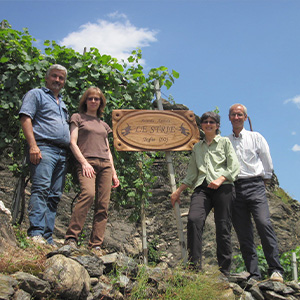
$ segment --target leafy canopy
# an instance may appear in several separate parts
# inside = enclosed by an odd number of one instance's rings
[[[0,124],[1,128],[0,135],[0,154],[9,153],[13,160],[15,171],[19,168],[18,163],[24,152],[24,138],[20,126],[18,115],[22,102],[22,98],[26,92],[33,88],[37,88],[43,85],[46,71],[51,64],[59,63],[68,69],[68,77],[63,92],[64,100],[71,114],[77,111],[80,96],[89,86],[97,86],[102,90],[108,100],[103,119],[111,126],[111,114],[113,109],[152,109],[152,101],[154,94],[154,80],[159,80],[160,86],[169,89],[179,75],[175,70],[170,71],[164,66],[153,68],[146,75],[143,67],[139,62],[143,56],[140,49],[133,50],[129,58],[120,62],[107,54],[101,54],[97,48],[93,48],[81,54],[70,48],[58,45],[55,41],[45,40],[43,52],[32,44],[35,40],[24,27],[23,31],[14,30],[7,21],[3,19],[0,31]],[[115,159],[115,163],[118,174],[122,180],[121,184],[129,188],[122,191],[131,195],[139,183],[135,162],[145,158],[143,153],[118,153],[112,151]],[[150,179],[149,174],[144,174],[144,180]],[[122,198],[127,196],[122,194]]]

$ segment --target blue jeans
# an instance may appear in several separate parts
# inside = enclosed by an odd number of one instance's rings
[[[52,232],[53,233],[57,207],[63,192],[64,185],[67,168],[67,150],[59,148],[53,145],[39,145],[40,150],[42,155],[42,159],[38,165],[34,165],[30,163],[31,180],[32,184],[31,189],[31,195],[28,206],[28,211],[30,226],[28,230],[28,236],[35,236],[39,235],[44,237],[49,244],[53,244]]]

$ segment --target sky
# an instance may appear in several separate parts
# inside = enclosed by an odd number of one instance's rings
[[[233,103],[242,103],[247,107],[253,130],[261,133],[266,139],[270,147],[275,173],[278,178],[280,186],[293,198],[300,201],[300,182],[299,178],[300,158],[300,1],[278,0],[148,0],[59,0],[38,0],[32,1],[0,0],[0,21],[6,19],[16,31],[27,27],[30,33],[37,41],[35,45],[42,50],[44,40],[52,40],[82,53],[84,48],[97,47],[101,54],[108,54],[119,59],[126,59],[133,49],[141,48],[143,57],[142,63],[146,74],[150,68],[163,66],[179,72],[180,76],[169,90],[162,89],[162,97],[167,98],[171,95],[176,103],[184,104],[196,114],[200,116],[205,112],[218,108],[221,118],[221,135],[226,136],[231,133],[231,124],[228,119],[228,110]]]

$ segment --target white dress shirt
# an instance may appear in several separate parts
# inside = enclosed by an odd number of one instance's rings
[[[269,148],[268,144],[264,137],[260,133],[248,131],[243,129],[237,138],[233,133],[228,136],[234,148],[238,158],[240,165],[240,172],[237,179],[242,179],[260,176],[264,179],[270,179],[272,176],[273,166]]]

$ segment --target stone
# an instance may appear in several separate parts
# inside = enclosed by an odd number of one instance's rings
[[[31,300],[32,298],[30,294],[31,293],[28,293],[21,289],[20,289],[16,291],[11,299],[12,300]]]
[[[0,274],[0,299],[7,300],[14,294],[14,289],[17,285],[18,283],[18,281],[11,277],[3,274]]]
[[[18,282],[18,287],[23,290],[25,291],[34,297],[41,298],[45,297],[45,299],[49,293],[50,295],[51,287],[47,280],[43,280],[35,276],[28,273],[22,272],[18,272],[12,275]]]
[[[46,266],[45,270],[43,274],[43,279],[51,283],[53,287],[54,292],[64,298],[75,300],[77,299],[86,298],[89,293],[91,287],[89,274],[85,268],[77,262],[72,259],[66,257],[63,255],[59,254],[49,258],[46,262]]]

